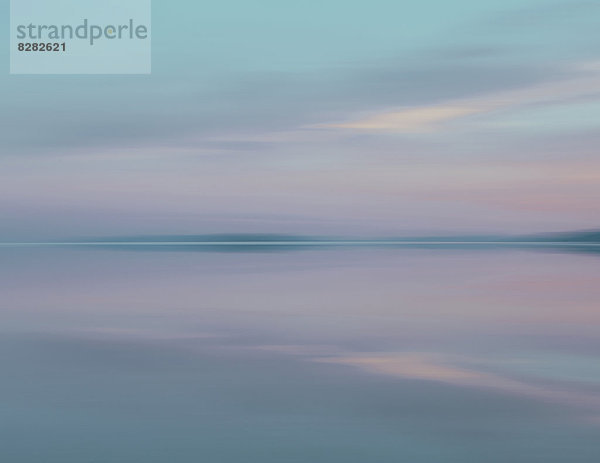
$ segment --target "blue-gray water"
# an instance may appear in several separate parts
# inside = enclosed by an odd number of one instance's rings
[[[4,247],[0,248],[0,412],[0,461],[9,463],[154,462],[268,463],[293,462],[355,463],[576,462],[597,463],[600,458],[600,255],[544,249],[484,248],[339,247],[228,252],[82,247]]]

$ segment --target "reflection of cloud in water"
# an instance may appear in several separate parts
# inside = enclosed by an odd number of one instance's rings
[[[566,384],[559,385],[535,384],[502,376],[498,374],[490,373],[458,365],[466,360],[473,364],[473,359],[418,352],[407,352],[405,353],[370,353],[357,355],[322,357],[314,361],[357,367],[371,373],[381,374],[408,379],[440,382],[457,386],[490,389],[505,393],[518,395],[575,406],[593,407],[600,413],[600,394],[586,393],[568,388]]]

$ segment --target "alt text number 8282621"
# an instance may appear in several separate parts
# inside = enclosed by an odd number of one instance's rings
[[[17,47],[18,51],[23,51],[27,52],[36,51],[45,52],[53,52],[66,51],[66,43],[18,43]]]

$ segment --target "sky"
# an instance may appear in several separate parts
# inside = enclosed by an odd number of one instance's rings
[[[377,236],[452,233],[524,233],[595,228],[599,226],[600,159],[595,148],[600,140],[600,40],[597,26],[600,4],[594,1],[514,0],[405,2],[380,0],[365,2],[329,0],[297,2],[265,1],[153,2],[152,75],[8,75],[8,46],[1,54],[6,70],[0,76],[0,240],[28,240],[137,234],[241,232],[283,232]],[[1,28],[8,27],[8,5],[3,5]]]

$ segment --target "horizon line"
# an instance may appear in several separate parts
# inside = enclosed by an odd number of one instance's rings
[[[268,241],[258,241],[254,240],[242,241],[122,241],[56,242],[0,242],[0,246],[7,247],[13,246],[18,247],[57,246],[174,246],[296,246],[373,245],[433,245],[437,246],[458,245],[491,245],[514,246],[558,246],[581,247],[600,246],[600,242],[535,241],[454,241],[398,240],[316,240],[278,241],[274,240]]]

